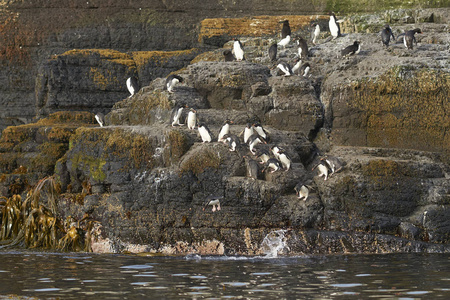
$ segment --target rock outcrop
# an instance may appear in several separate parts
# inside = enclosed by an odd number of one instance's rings
[[[7,127],[0,140],[0,188],[4,196],[23,193],[41,177],[55,173],[63,193],[58,202],[58,210],[63,220],[70,216],[78,220],[87,215],[102,225],[92,249],[98,252],[160,252],[166,254],[264,254],[267,239],[284,240],[286,254],[310,253],[367,252],[379,253],[402,251],[450,252],[450,216],[449,103],[448,33],[441,21],[413,25],[398,21],[393,27],[396,37],[405,29],[420,26],[425,33],[417,38],[418,44],[412,52],[394,41],[388,49],[382,47],[376,32],[385,23],[376,17],[370,19],[367,33],[361,34],[362,18],[346,24],[344,36],[329,41],[327,32],[321,34],[318,45],[310,47],[311,76],[279,76],[267,56],[267,48],[279,39],[264,26],[260,35],[249,34],[241,39],[246,50],[246,61],[223,62],[222,50],[231,48],[230,37],[242,35],[255,21],[272,23],[283,16],[251,19],[240,15],[237,19],[209,19],[199,23],[203,42],[212,45],[224,44],[224,48],[166,52],[117,51],[93,49],[62,52],[41,65],[35,88],[39,116],[49,116],[33,124]],[[271,172],[261,166],[256,179],[248,177],[247,158],[257,159],[244,144],[235,151],[216,141],[220,127],[227,118],[232,119],[231,132],[239,136],[248,122],[261,122],[269,135],[266,146],[282,147],[292,160],[291,168]],[[197,130],[169,124],[170,112],[177,103],[197,108],[198,119],[207,124],[214,136],[212,143],[202,143]],[[338,158],[345,164],[341,170],[322,178],[314,168],[324,154]],[[124,90],[124,80],[131,74],[138,74],[143,88],[131,98]],[[347,59],[339,56],[340,50],[355,40],[363,41],[361,53]],[[171,94],[165,88],[165,76],[174,72],[186,79]],[[93,109],[106,112],[107,127],[97,127],[92,113],[75,111]],[[291,63],[297,53],[297,47],[291,44],[277,53],[280,59]],[[305,35],[310,17],[295,17],[295,35]],[[222,197],[220,210],[204,209],[205,198],[212,195]],[[308,186],[310,193],[306,200],[299,200],[293,188],[300,182]],[[164,9],[175,9],[177,4],[167,5]]]

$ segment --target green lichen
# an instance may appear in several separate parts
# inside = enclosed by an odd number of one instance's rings
[[[103,166],[107,163],[104,159],[87,155],[80,153],[76,153],[71,160],[73,169],[80,169],[89,171],[90,177],[94,180],[98,182],[102,182],[106,179],[106,175],[103,170]]]

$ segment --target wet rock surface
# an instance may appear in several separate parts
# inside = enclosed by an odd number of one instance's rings
[[[165,71],[155,73],[137,94],[130,97],[122,89],[125,77],[134,72],[147,73],[148,64],[141,64],[132,54],[95,51],[62,55],[48,62],[39,78],[38,98],[42,115],[50,114],[58,104],[60,109],[97,106],[105,112],[112,107],[106,117],[107,127],[93,126],[93,115],[86,116],[86,124],[74,124],[61,140],[54,138],[61,148],[44,170],[19,167],[30,163],[24,158],[44,152],[38,144],[54,137],[19,133],[21,126],[5,129],[0,142],[2,173],[0,187],[7,196],[23,190],[26,180],[55,172],[64,193],[59,202],[61,217],[73,216],[79,220],[85,213],[102,225],[92,248],[96,251],[111,252],[130,251],[184,254],[192,252],[214,254],[262,254],[265,239],[274,235],[286,241],[285,254],[307,253],[364,252],[382,253],[402,251],[449,252],[450,206],[448,117],[449,72],[448,57],[448,25],[444,23],[391,24],[396,38],[403,30],[420,26],[424,32],[414,50],[406,50],[400,40],[384,49],[375,31],[385,23],[374,17],[368,33],[352,32],[361,30],[361,20],[353,20],[342,37],[330,41],[328,32],[322,32],[318,44],[310,47],[310,57],[304,60],[311,64],[310,76],[279,76],[268,58],[267,48],[280,37],[241,37],[247,54],[245,61],[223,62],[222,50],[232,48],[232,42],[225,43],[223,48],[205,52],[187,64],[189,53]],[[248,176],[248,157],[258,160],[244,144],[235,151],[216,139],[226,118],[232,119],[231,133],[241,137],[247,122],[260,121],[268,133],[267,143],[256,147],[270,149],[276,146],[284,149],[292,161],[291,168],[272,172],[260,164],[257,180]],[[197,108],[198,120],[207,124],[213,135],[212,143],[203,143],[197,128],[190,130],[186,125],[171,127],[170,112],[177,103]],[[339,158],[344,167],[335,173],[321,176],[317,165],[323,155]],[[362,52],[347,59],[339,56],[340,50],[355,40],[362,41]],[[165,76],[174,71],[186,80],[170,93],[165,88]],[[291,63],[297,55],[297,47],[292,43],[278,52],[279,59]],[[309,187],[307,200],[299,199],[294,189],[300,182]],[[222,197],[220,208],[203,205],[210,195]],[[82,93],[75,96],[69,94],[79,80],[83,86]],[[63,65],[76,61],[69,75]],[[101,96],[95,93],[102,83],[106,87]],[[300,27],[295,34],[305,36],[306,28]],[[77,193],[84,195],[76,204],[72,199]],[[216,38],[227,39],[228,33],[220,32]],[[112,80],[103,81],[109,69]]]

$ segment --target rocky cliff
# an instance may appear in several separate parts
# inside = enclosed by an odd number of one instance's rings
[[[449,252],[450,212],[449,111],[448,10],[393,10],[377,14],[348,16],[342,27],[345,35],[330,41],[326,16],[286,16],[295,1],[281,1],[273,16],[251,17],[239,9],[250,6],[249,13],[267,12],[263,4],[225,5],[232,18],[223,19],[215,5],[178,7],[176,3],[131,3],[134,9],[140,8],[147,21],[130,18],[131,7],[105,5],[101,1],[78,5],[75,0],[70,7],[81,14],[70,18],[60,30],[45,37],[62,45],[57,52],[38,64],[13,59],[32,57],[22,49],[11,57],[12,49],[3,51],[7,71],[18,65],[37,73],[33,89],[14,91],[33,94],[33,101],[24,100],[17,103],[31,112],[26,118],[42,118],[37,123],[7,127],[0,138],[0,187],[4,196],[22,193],[44,176],[55,174],[63,193],[58,202],[58,218],[79,220],[87,216],[99,225],[89,229],[89,239],[94,235],[92,250],[99,252],[133,251],[138,252],[233,254],[260,254],[266,252],[264,241],[271,238],[284,241],[284,253],[377,252],[413,251]],[[169,125],[170,111],[178,102],[196,107],[199,119],[207,124],[215,137],[226,118],[233,120],[232,133],[239,134],[250,119],[258,119],[269,133],[268,145],[282,147],[292,159],[292,167],[288,171],[259,172],[257,180],[247,177],[247,155],[254,158],[245,146],[234,152],[220,142],[202,143],[197,131]],[[311,76],[279,76],[267,56],[267,48],[279,39],[279,20],[290,19],[294,35],[306,37],[310,22],[319,21],[322,31],[318,44],[310,47]],[[378,31],[384,26],[387,17],[396,36],[406,29],[420,27],[424,33],[416,37],[418,43],[414,50],[408,50],[399,42],[385,48],[379,41]],[[85,49],[70,50],[69,32],[97,31],[96,20],[104,16],[112,19],[107,31],[108,39],[103,35],[72,47]],[[345,164],[343,169],[324,180],[313,168],[324,154],[337,157]],[[229,38],[239,36],[245,47],[246,61],[224,62],[222,52],[232,47]],[[131,74],[138,75],[143,89],[130,98],[125,91],[124,81]],[[182,76],[186,81],[170,94],[164,87],[164,78],[172,72]],[[355,40],[362,41],[362,52],[347,59],[339,57],[340,50]],[[209,195],[222,196],[220,211],[203,210],[203,202]],[[279,58],[292,63],[298,48],[292,44],[278,50]],[[293,189],[300,181],[311,187],[307,200],[299,200]],[[5,10],[33,13],[26,4],[12,0]],[[107,127],[97,127],[92,112],[107,112]],[[304,6],[308,12],[323,12],[325,3],[315,2]],[[63,9],[45,2],[44,8],[67,14]],[[146,40],[144,32],[157,29],[161,32]],[[162,44],[147,46],[159,36]],[[168,31],[175,33],[175,39],[165,37]],[[20,22],[11,13],[9,22]],[[189,19],[193,26],[180,26]],[[134,25],[142,31],[135,36]],[[154,21],[157,16],[164,26]]]

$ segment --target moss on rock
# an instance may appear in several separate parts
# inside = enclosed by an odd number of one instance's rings
[[[353,84],[351,100],[346,103],[352,109],[356,109],[362,113],[362,120],[366,120],[362,127],[366,129],[368,146],[411,148],[425,150],[450,150],[450,139],[446,133],[450,131],[450,120],[448,114],[450,110],[450,103],[447,98],[450,93],[450,73],[428,69],[411,70],[407,67],[396,67],[375,79],[363,79]]]

